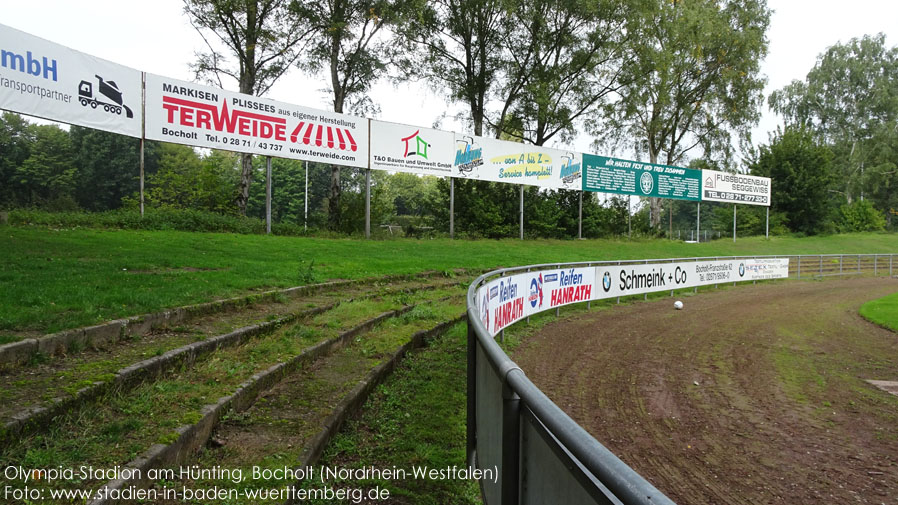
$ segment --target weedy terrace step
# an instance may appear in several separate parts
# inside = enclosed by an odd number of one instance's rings
[[[240,385],[234,393],[202,408],[202,418],[194,424],[182,426],[176,430],[177,439],[168,445],[155,444],[144,453],[123,467],[139,470],[140,479],[121,479],[108,482],[99,489],[120,490],[130,486],[146,487],[152,484],[145,479],[149,469],[183,464],[198,450],[205,445],[224,414],[228,412],[241,412],[251,407],[262,393],[270,389],[280,381],[306,364],[328,355],[347,344],[357,337],[387,319],[397,317],[412,310],[417,306],[408,306],[397,310],[386,312],[330,339],[311,346],[290,360],[276,364],[264,371],[256,374]],[[104,505],[114,503],[106,498],[91,501],[90,505]]]

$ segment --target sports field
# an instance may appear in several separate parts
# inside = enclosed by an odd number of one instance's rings
[[[898,279],[868,278],[779,282],[676,295],[686,304],[684,310],[674,310],[674,299],[666,298],[570,314],[525,338],[512,357],[542,390],[587,430],[677,503],[701,504],[890,503],[898,491],[898,398],[869,384],[866,380],[898,380],[898,334],[863,319],[857,312],[864,303],[898,291]]]

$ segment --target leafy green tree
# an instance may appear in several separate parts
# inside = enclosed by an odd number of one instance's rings
[[[403,61],[401,65],[408,80],[423,80],[439,91],[447,92],[450,100],[462,101],[468,109],[468,117],[475,135],[480,136],[484,135],[490,93],[496,89],[504,63],[504,41],[511,28],[507,13],[514,10],[517,3],[513,0],[437,0],[433,1],[420,1],[403,23],[395,28],[411,51],[411,56]]]
[[[75,195],[77,184],[77,168],[73,161],[73,149],[68,133],[54,125],[29,125],[34,139],[29,151],[29,156],[15,170],[14,181],[21,193],[23,204],[57,210],[72,210],[76,208]]]
[[[74,162],[77,167],[77,183],[76,198],[79,205],[86,210],[97,211],[116,209],[122,206],[123,198],[139,190],[139,141],[130,137],[82,127],[72,126],[69,131],[74,155]],[[157,158],[156,151],[158,144],[150,140],[145,146],[145,173],[150,175],[156,172]]]
[[[792,231],[810,234],[833,231],[834,194],[832,191],[835,178],[832,162],[832,152],[828,147],[820,143],[811,132],[803,128],[787,127],[785,130],[776,134],[769,145],[761,146],[757,158],[750,165],[751,174],[771,178],[772,203],[770,211],[783,213],[789,227]]]
[[[769,101],[771,108],[785,117],[787,124],[804,125],[833,147],[835,158],[834,162],[840,175],[840,188],[849,202],[872,195],[881,211],[888,210],[894,203],[890,192],[876,191],[883,187],[894,187],[896,180],[896,159],[894,146],[898,145],[898,47],[886,48],[884,33],[873,36],[868,35],[829,47],[818,59],[804,81],[797,80],[771,94]]]
[[[350,112],[365,114],[377,110],[366,94],[376,80],[385,74],[387,64],[395,52],[396,45],[388,38],[385,28],[405,17],[411,2],[404,0],[336,0],[325,2],[314,0],[293,0],[290,7],[295,19],[308,27],[310,34],[310,39],[300,63],[307,70],[313,72],[326,71],[333,100],[333,110],[339,113]],[[341,208],[340,201],[342,186],[340,179],[341,169],[339,165],[333,165],[331,171],[328,225],[333,230],[341,228]]]
[[[18,183],[16,179],[16,171],[29,156],[31,147],[34,141],[34,132],[23,118],[17,114],[5,112],[0,117],[0,208],[11,207],[22,203],[19,192],[17,192]]]
[[[733,156],[733,136],[745,142],[750,136],[750,127],[758,121],[765,79],[760,75],[760,63],[767,52],[766,32],[771,14],[764,0],[653,0],[629,25],[635,62],[623,68],[621,78],[625,84],[619,92],[619,99],[610,104],[607,115],[596,119],[592,129],[607,142],[637,149],[638,154],[647,154],[650,162],[675,165],[683,162],[690,151],[700,147],[704,157],[727,161]],[[660,226],[660,199],[651,199],[652,227]],[[631,144],[633,138],[638,139],[635,146]]]
[[[506,79],[499,94],[504,103],[495,129],[536,145],[543,145],[555,136],[570,137],[575,133],[575,122],[596,110],[605,98],[620,87],[621,71],[630,64],[626,43],[626,17],[639,10],[638,1],[627,4],[614,1],[583,2],[568,0],[549,0],[540,2],[521,2],[510,16],[509,23],[513,28],[504,41]],[[511,118],[511,129],[505,125],[506,118]]]
[[[193,148],[184,145],[163,143],[159,149],[159,171],[147,178],[146,200],[148,205],[163,208],[203,210],[224,214],[235,214],[239,211],[235,206],[233,197],[239,178],[239,154],[214,150],[204,158],[200,157]]]
[[[256,96],[263,96],[271,87],[292,65],[300,55],[299,44],[309,33],[309,28],[303,21],[292,15],[289,9],[290,0],[184,0],[184,10],[193,26],[203,38],[208,47],[208,52],[198,54],[198,61],[193,67],[198,78],[204,78],[224,89],[223,78],[232,78],[238,82],[238,92]],[[253,174],[252,155],[244,154],[241,158],[241,176],[239,190],[236,196],[236,204],[241,214],[245,214]],[[236,62],[228,61],[227,53],[236,58]]]

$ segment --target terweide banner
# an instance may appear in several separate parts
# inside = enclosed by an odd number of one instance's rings
[[[710,170],[702,170],[702,181],[703,188],[702,201],[710,201],[769,206],[771,205],[771,178],[729,173]]]
[[[449,176],[453,175],[453,164],[455,157],[455,133],[401,124],[371,120],[371,131],[370,169],[405,172],[426,175]]]
[[[316,161],[363,168],[368,166],[368,119],[322,111],[150,74],[146,74],[146,138],[195,146],[302,160]]]
[[[456,148],[454,164],[454,177],[536,186],[548,189],[580,189],[581,154],[572,152],[483,137],[468,136],[456,134]]]
[[[137,137],[141,137],[141,75],[139,71],[103,60],[42,39],[0,24],[0,109],[7,110],[61,122]]]
[[[481,320],[488,332],[494,336],[507,326],[527,317],[546,310],[574,303],[655,292],[724,283],[788,278],[789,258],[763,258],[759,259],[740,259],[689,261],[668,263],[615,265],[541,270],[494,279],[479,288],[476,295]]]
[[[702,171],[698,170],[585,154],[583,156],[584,173],[582,189],[588,191],[695,201],[701,201],[700,190]]]

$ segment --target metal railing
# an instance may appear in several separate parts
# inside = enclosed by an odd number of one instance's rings
[[[548,504],[553,503],[577,504],[670,505],[674,503],[588,433],[548,398],[505,353],[481,322],[476,296],[479,288],[497,277],[552,268],[570,268],[609,265],[638,265],[690,261],[789,258],[789,278],[868,274],[892,276],[898,265],[893,254],[857,254],[853,255],[787,255],[592,262],[534,265],[495,270],[481,276],[472,283],[467,294],[468,333],[467,406],[467,456],[469,466],[495,471],[495,478],[481,480],[481,491],[486,505]]]

